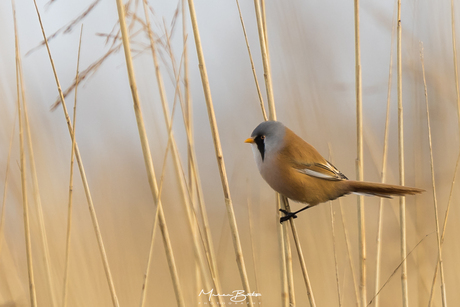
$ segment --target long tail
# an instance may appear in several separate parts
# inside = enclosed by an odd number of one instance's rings
[[[368,195],[372,195],[389,198],[392,196],[415,195],[426,191],[422,189],[402,186],[368,182],[347,180],[345,181],[348,189],[351,193],[355,193]]]

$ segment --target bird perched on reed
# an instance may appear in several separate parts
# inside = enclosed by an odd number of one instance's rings
[[[295,201],[308,204],[305,207],[295,212],[289,212],[281,210],[285,215],[279,222],[283,222],[291,218],[297,218],[296,214],[306,209],[327,201],[352,193],[390,198],[394,196],[413,195],[425,191],[421,189],[396,185],[350,180],[328,161],[319,154],[317,150],[281,123],[276,121],[266,121],[256,127],[249,138],[245,142],[251,144],[256,162],[260,173],[267,183],[277,192]]]

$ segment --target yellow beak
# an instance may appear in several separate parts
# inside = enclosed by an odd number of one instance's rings
[[[246,143],[254,143],[254,138],[249,138],[244,141]]]

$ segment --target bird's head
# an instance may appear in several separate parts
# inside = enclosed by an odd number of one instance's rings
[[[260,124],[256,127],[249,138],[244,141],[253,145],[253,151],[257,161],[259,157],[261,162],[265,160],[267,156],[277,151],[282,147],[284,138],[286,132],[286,128],[281,122],[273,121],[265,121]]]

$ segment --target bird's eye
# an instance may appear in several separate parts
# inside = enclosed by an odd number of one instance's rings
[[[263,140],[265,139],[265,135],[263,135],[259,138]]]

